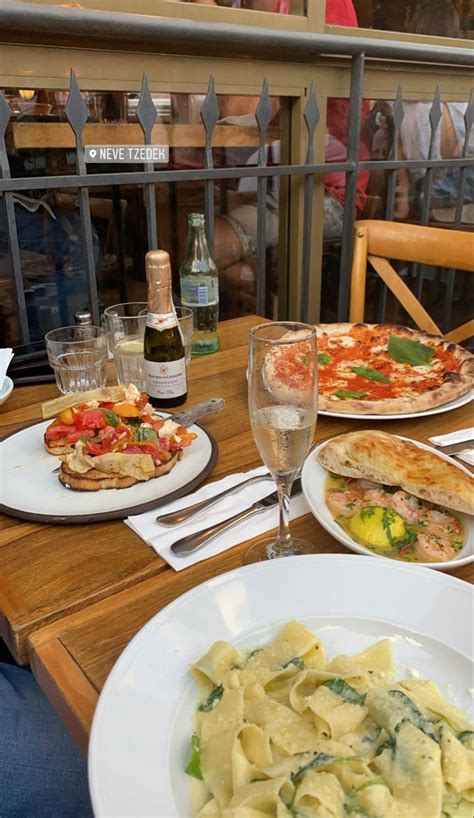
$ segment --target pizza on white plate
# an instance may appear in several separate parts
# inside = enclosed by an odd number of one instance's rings
[[[474,383],[474,356],[461,346],[447,342],[441,337],[404,327],[383,324],[347,323],[322,324],[317,327],[318,355],[319,408],[324,411],[371,414],[394,414],[425,411],[452,401],[470,391]],[[292,333],[294,344],[272,351],[265,364],[264,376],[272,389],[287,388],[289,396],[297,391],[309,374],[306,341],[297,342],[298,334]]]

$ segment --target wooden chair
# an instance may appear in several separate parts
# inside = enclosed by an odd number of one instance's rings
[[[443,333],[391,265],[389,259],[474,272],[474,233],[385,221],[368,220],[356,222],[354,254],[351,279],[351,290],[349,320],[354,323],[364,321],[367,264],[370,264],[421,330],[439,335]],[[466,340],[474,334],[474,319],[445,335],[447,340],[457,343]]]

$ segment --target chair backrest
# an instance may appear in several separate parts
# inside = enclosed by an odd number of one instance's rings
[[[441,335],[443,333],[391,265],[389,259],[474,272],[474,233],[384,221],[368,220],[356,222],[354,253],[351,281],[351,294],[349,320],[355,322],[364,321],[367,263],[371,265],[421,330]],[[466,339],[474,334],[474,319],[447,334],[446,339],[457,343]]]

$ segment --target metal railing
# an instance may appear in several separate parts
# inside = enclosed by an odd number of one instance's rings
[[[144,188],[148,242],[148,249],[157,248],[159,219],[155,196],[155,184],[184,181],[203,182],[205,191],[205,211],[209,242],[214,245],[214,186],[218,180],[248,177],[257,179],[256,309],[259,314],[264,314],[267,302],[266,259],[266,197],[269,179],[273,177],[304,177],[303,242],[301,265],[301,297],[300,320],[307,320],[310,301],[310,267],[312,247],[312,202],[315,177],[342,171],[346,176],[338,304],[338,321],[347,319],[358,175],[360,171],[385,170],[389,174],[385,217],[390,220],[394,214],[397,173],[401,170],[424,169],[422,223],[429,222],[434,171],[439,168],[459,168],[459,187],[453,227],[461,227],[467,168],[474,168],[469,146],[474,117],[474,94],[470,98],[465,115],[466,132],[462,155],[455,159],[434,159],[434,149],[442,114],[439,90],[435,92],[430,114],[430,146],[427,160],[400,160],[397,149],[403,117],[403,104],[401,87],[393,106],[394,133],[390,157],[385,160],[360,160],[359,153],[365,64],[368,57],[471,66],[474,58],[468,50],[372,40],[364,43],[359,38],[294,33],[237,26],[191,24],[182,20],[169,20],[125,14],[108,15],[105,29],[103,12],[83,11],[78,15],[68,9],[11,3],[6,0],[0,12],[0,30],[8,23],[21,28],[27,18],[30,32],[103,38],[106,30],[108,39],[138,43],[185,52],[219,54],[223,51],[261,58],[277,53],[279,58],[312,62],[323,53],[351,58],[350,116],[346,162],[315,163],[313,145],[320,119],[315,82],[310,87],[303,116],[307,139],[305,163],[268,166],[265,149],[267,133],[272,117],[269,86],[265,79],[255,114],[259,133],[258,162],[256,166],[214,168],[212,140],[219,113],[214,81],[211,76],[201,114],[205,135],[204,168],[195,170],[157,170],[150,163],[138,171],[87,173],[84,145],[84,132],[89,112],[81,96],[75,72],[71,70],[69,96],[65,111],[67,119],[74,133],[77,161],[75,175],[15,178],[11,176],[5,136],[12,112],[2,91],[0,95],[0,194],[4,199],[17,313],[23,344],[30,338],[19,241],[15,216],[14,194],[23,191],[75,188],[79,190],[79,209],[90,303],[94,321],[99,322],[99,312],[89,191],[101,186],[129,185]],[[150,144],[157,113],[144,75],[137,113],[145,144]],[[445,326],[449,321],[455,271],[449,271],[447,284],[448,302],[444,317]],[[382,290],[379,308],[379,321],[385,316],[385,294]],[[421,291],[422,273],[419,269],[417,287]]]

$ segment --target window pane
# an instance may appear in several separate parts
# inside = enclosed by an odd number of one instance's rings
[[[28,314],[32,340],[41,339],[50,328],[73,323],[74,313],[88,306],[88,288],[77,189],[65,188],[54,190],[25,190],[14,204]],[[93,246],[100,308],[122,301],[146,300],[144,257],[147,249],[146,212],[142,186],[112,183],[90,189]],[[6,89],[13,115],[6,134],[12,177],[70,176],[77,172],[73,135],[63,112],[68,94],[52,90]],[[220,272],[222,319],[255,312],[257,179],[245,177],[215,181],[215,254]],[[204,129],[199,115],[204,96],[160,93],[152,95],[157,117],[157,143],[170,145],[169,164],[155,167],[164,170],[198,170],[204,166]],[[204,184],[199,181],[157,182],[155,189],[159,245],[171,254],[175,294],[179,294],[179,269],[187,250],[187,214],[204,211]],[[256,166],[258,159],[259,134],[254,114],[258,97],[219,96],[220,118],[213,135],[213,159],[215,168]],[[89,109],[87,144],[140,144],[143,140],[136,118],[139,94],[96,92],[82,94]],[[0,320],[3,346],[19,343],[4,201],[0,198]],[[279,183],[269,179],[266,201],[266,269],[268,293],[267,309],[269,316],[276,310],[277,255],[279,216]],[[270,98],[273,119],[267,132],[266,155],[268,164],[280,163],[279,98]],[[87,164],[88,174],[142,171],[143,165]]]
[[[225,7],[267,12],[289,14],[304,15],[307,0],[183,0],[183,2],[193,2],[200,5],[212,6],[215,5]]]

